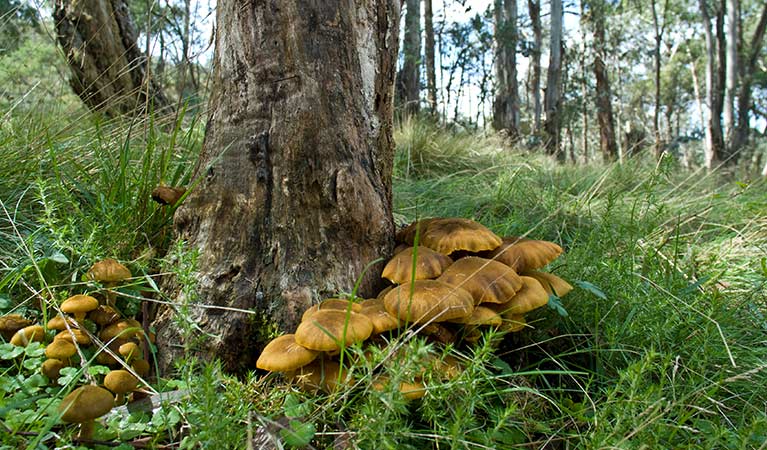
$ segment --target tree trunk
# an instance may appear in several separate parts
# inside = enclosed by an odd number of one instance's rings
[[[723,109],[723,132],[725,140],[725,144],[728,148],[728,154],[732,154],[732,143],[735,124],[735,106],[734,102],[738,80],[738,42],[739,4],[738,0],[726,0],[727,11],[726,34],[726,70]]]
[[[699,3],[703,25],[707,55],[706,60],[706,101],[709,108],[708,122],[706,133],[707,143],[705,147],[706,151],[704,164],[707,169],[712,169],[720,160],[723,150],[723,140],[721,124],[721,101],[718,100],[717,89],[717,59],[716,46],[713,33],[711,29],[711,20],[705,0],[699,0]]]
[[[156,110],[168,106],[169,102],[160,88],[149,76],[149,68],[146,57],[136,45],[137,34],[125,0],[100,1],[96,0],[55,0],[53,13],[57,34],[57,39],[67,58],[72,75],[70,86],[89,108],[111,117],[143,111],[147,106]]]
[[[606,53],[605,10],[606,6],[603,1],[599,0],[590,3],[592,19],[594,28],[594,39],[595,53],[594,72],[596,80],[596,99],[597,115],[600,132],[600,148],[604,162],[616,161],[618,155],[612,106],[612,97],[608,73],[603,59]]]
[[[663,141],[661,137],[659,116],[660,118],[661,100],[661,47],[666,24],[666,13],[668,10],[668,0],[665,1],[663,11],[663,24],[660,23],[658,16],[656,0],[652,0],[651,4],[653,20],[654,38],[655,45],[653,49],[654,61],[655,102],[653,116],[653,124],[655,157],[659,159],[663,150]]]
[[[519,132],[519,97],[517,75],[516,51],[518,38],[517,25],[517,0],[496,0],[494,7],[496,56],[495,60],[496,76],[496,93],[494,105],[493,125],[496,130],[506,130],[509,137],[513,140],[517,139]]]
[[[432,0],[424,0],[425,47],[424,51],[425,57],[425,63],[427,87],[427,103],[429,107],[429,113],[435,115],[437,111],[436,109],[437,101],[436,77],[435,62],[435,39],[433,23],[433,15]]]
[[[540,14],[540,0],[528,0],[528,8],[533,30],[533,45],[530,51],[532,77],[530,85],[533,101],[533,127],[532,134],[536,134],[540,131],[542,109],[541,106],[541,51],[543,38]]]
[[[398,76],[397,86],[398,106],[402,108],[406,116],[417,114],[420,108],[420,69],[421,47],[420,12],[420,0],[406,0],[405,29],[404,29],[403,52],[404,58],[403,65]]]
[[[190,303],[188,320],[216,338],[204,341],[197,349],[202,358],[218,357],[228,370],[252,369],[265,340],[276,331],[292,331],[306,308],[324,298],[351,291],[367,264],[391,252],[394,230],[391,201],[393,84],[398,43],[399,2],[395,0],[338,1],[283,3],[224,1],[218,3],[211,115],[195,177],[201,181],[177,211],[174,219],[178,238],[199,253],[197,272],[199,283],[195,296],[175,295],[176,304],[161,310],[155,322],[161,367],[167,368],[179,354],[179,346],[191,343],[174,318],[179,305]],[[372,296],[380,280],[379,266],[368,271],[361,280],[359,296]]]
[[[750,131],[749,117],[752,106],[751,95],[751,88],[757,61],[761,51],[764,36],[767,29],[767,3],[765,3],[758,23],[751,40],[748,56],[744,64],[742,64],[741,83],[738,96],[737,125],[733,140],[731,144],[734,151],[738,151],[741,147],[747,143]]]
[[[560,146],[561,110],[562,46],[562,29],[563,9],[562,0],[551,0],[550,58],[547,74],[547,85],[544,98],[546,118],[544,125],[546,136],[545,146],[548,154],[556,156],[558,160],[564,161],[565,155]]]

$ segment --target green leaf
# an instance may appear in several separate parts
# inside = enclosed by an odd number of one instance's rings
[[[563,317],[567,317],[568,313],[564,307],[559,297],[552,294],[549,296],[548,307],[551,309],[556,310],[559,315]]]
[[[291,393],[286,396],[284,404],[284,412],[287,417],[302,417],[306,415],[310,412],[310,407],[306,403],[300,402],[297,396]]]
[[[309,444],[314,436],[315,432],[316,432],[315,427],[312,423],[304,423],[298,420],[291,420],[289,424],[289,428],[286,428],[279,431],[285,445],[292,447],[303,447]]]
[[[607,297],[602,290],[595,285],[587,281],[583,281],[579,280],[574,283],[581,288],[593,294],[599,298],[605,300],[607,299]]]
[[[6,360],[13,359],[24,353],[25,348],[23,347],[13,345],[9,343],[4,344],[0,345],[0,358]]]
[[[51,255],[46,258],[56,263],[62,264],[66,264],[69,263],[69,259],[62,253],[58,251],[54,251],[52,255]]]

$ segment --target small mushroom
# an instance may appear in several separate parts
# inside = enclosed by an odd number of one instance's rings
[[[77,350],[74,344],[70,341],[62,339],[54,340],[54,341],[46,347],[45,352],[46,357],[50,359],[56,359],[68,363],[71,357],[77,353]]]
[[[308,349],[300,345],[295,342],[295,335],[291,334],[287,334],[278,337],[267,344],[262,351],[256,363],[256,367],[263,370],[278,372],[284,372],[293,371],[310,363],[320,354],[320,352]]]
[[[401,284],[409,281],[425,279],[433,279],[439,277],[448,266],[453,263],[451,258],[424,246],[409,247],[404,250],[397,253],[389,261],[384,268],[382,274],[382,278],[385,278],[396,284]],[[413,263],[413,261],[415,251],[415,269]]]
[[[104,386],[116,395],[115,402],[117,404],[122,404],[125,400],[125,395],[135,390],[138,385],[138,379],[126,370],[112,370],[104,377]]]
[[[151,196],[154,201],[162,205],[175,205],[182,198],[186,191],[185,187],[178,187],[158,186],[152,191]]]
[[[436,218],[422,220],[408,227],[398,234],[398,238],[408,244],[413,245],[416,232],[416,228],[420,229],[420,244],[428,247],[440,253],[447,255],[457,251],[462,251],[476,252],[493,250],[502,244],[502,239],[483,225],[470,219],[458,218]]]
[[[101,282],[108,289],[106,294],[108,306],[113,306],[116,298],[114,292],[110,290],[118,284],[118,283],[127,279],[131,278],[132,274],[128,268],[112,258],[107,258],[97,262],[90,268],[86,274],[86,278],[93,281]]]
[[[323,351],[334,351],[353,343],[367,339],[373,331],[373,326],[370,320],[364,315],[349,311],[337,310],[321,310],[311,315],[308,320],[301,323],[294,334],[296,343],[310,350]]]
[[[418,280],[414,282],[401,285],[391,290],[384,298],[386,310],[392,315],[403,321],[421,324],[434,321],[439,322],[471,315],[474,303],[472,296],[464,289],[451,286],[438,280]]]
[[[134,359],[130,365],[134,370],[138,376],[143,377],[149,374],[150,369],[150,365],[148,361],[144,359]]]
[[[345,311],[349,309],[354,312],[359,312],[361,308],[360,304],[349,300],[332,298],[324,300],[318,304],[313,305],[304,312],[302,316],[302,321],[305,321],[315,313],[321,310],[338,310]]]
[[[61,305],[61,311],[73,315],[78,323],[83,324],[87,313],[96,309],[99,305],[98,300],[93,297],[86,295],[75,295],[65,300]]]
[[[557,258],[563,251],[562,247],[553,242],[529,239],[513,236],[503,237],[503,242],[499,247],[492,251],[483,253],[482,256],[487,258],[496,260],[509,266],[519,273],[539,269],[547,265]]]
[[[362,307],[360,313],[368,317],[371,321],[373,325],[373,334],[379,334],[399,328],[400,324],[400,319],[390,314],[389,314],[385,307],[383,299],[376,298],[367,300],[361,303]]]
[[[58,359],[49,358],[44,361],[41,366],[41,370],[42,374],[46,376],[50,380],[55,384],[60,375],[60,370],[67,365],[62,361]]]
[[[513,269],[499,262],[477,257],[464,257],[456,261],[444,271],[438,280],[453,286],[463,288],[472,295],[475,305],[482,303],[504,303],[510,300],[522,286],[522,282],[519,276]]]
[[[113,308],[109,306],[105,305],[100,305],[98,308],[92,311],[88,314],[88,318],[98,325],[100,327],[105,327],[119,321],[120,317],[119,313]]]
[[[10,340],[17,331],[32,324],[32,321],[25,318],[18,314],[8,314],[0,317],[0,334],[6,341]]]
[[[523,273],[523,275],[534,278],[539,281],[542,286],[547,293],[556,295],[561,298],[570,292],[574,288],[568,282],[557,276],[547,272],[533,271]]]
[[[65,340],[73,343],[75,342],[80,345],[86,346],[90,345],[92,341],[88,335],[83,331],[79,329],[74,329],[70,330],[64,330],[60,332],[54,337],[54,341],[59,340]]]
[[[45,335],[43,327],[39,325],[31,325],[18,330],[12,337],[10,343],[16,346],[26,346],[32,342],[43,342]]]
[[[131,362],[137,359],[141,359],[142,355],[142,351],[136,343],[132,342],[128,342],[119,346],[118,352],[124,359],[127,364],[131,364]]]
[[[57,315],[50,319],[46,325],[49,330],[53,330],[62,331],[67,329],[67,324],[71,329],[79,328],[79,323],[75,320],[71,318],[65,316],[61,314],[57,314]]]
[[[85,385],[74,390],[62,399],[59,409],[63,421],[69,423],[80,423],[81,427],[79,435],[80,439],[91,439],[93,432],[95,419],[102,416],[111,410],[114,405],[114,397],[108,390],[94,385]]]

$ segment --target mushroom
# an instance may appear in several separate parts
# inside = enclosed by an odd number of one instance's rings
[[[89,439],[93,436],[94,420],[110,411],[114,404],[114,398],[108,390],[94,385],[85,385],[74,390],[62,399],[59,409],[63,421],[69,423],[80,423],[81,427],[79,435],[79,439]]]
[[[561,254],[563,250],[560,246],[552,242],[540,240],[535,240],[518,237],[510,236],[503,238],[503,242],[497,249],[487,252],[483,252],[482,256],[487,258],[496,260],[509,266],[519,273],[539,269],[549,264]]]
[[[360,313],[368,317],[371,321],[373,325],[373,330],[372,334],[379,334],[399,328],[400,324],[400,320],[387,312],[383,299],[375,299],[369,299],[359,304],[362,306]]]
[[[496,311],[507,318],[512,315],[517,315],[524,314],[540,307],[545,306],[548,302],[549,295],[538,280],[528,276],[520,276],[523,283],[522,287],[508,302],[501,304],[489,305],[487,306]]]
[[[10,343],[16,346],[27,346],[31,342],[43,342],[45,335],[43,327],[39,325],[31,325],[18,330],[12,337]]]
[[[324,300],[318,304],[313,305],[304,312],[302,316],[302,321],[305,321],[315,313],[321,310],[339,310],[344,311],[350,308],[354,312],[358,312],[361,310],[361,306],[357,303],[353,302],[349,300],[332,298]]]
[[[64,362],[58,359],[49,358],[44,361],[41,366],[41,370],[42,374],[46,376],[50,380],[54,383],[59,379],[61,367],[62,368],[66,366]]]
[[[144,377],[148,374],[150,370],[150,366],[149,362],[144,359],[134,359],[130,365],[134,370],[139,377]]]
[[[65,316],[59,313],[47,322],[46,326],[49,330],[53,330],[62,331],[67,329],[67,324],[72,329],[80,327],[76,320]]]
[[[474,326],[488,325],[489,326],[500,326],[502,323],[502,318],[496,311],[484,306],[476,306],[470,316],[449,320],[448,322]]]
[[[395,255],[385,266],[382,273],[382,278],[386,278],[396,284],[401,284],[412,280],[431,279],[436,278],[453,262],[450,258],[427,247],[423,246],[409,247]],[[414,252],[415,254],[415,270],[413,267]]]
[[[175,205],[182,198],[186,191],[185,187],[178,187],[158,186],[151,192],[151,196],[154,201],[162,205]]]
[[[65,300],[60,307],[63,312],[74,315],[77,322],[81,324],[84,323],[85,317],[87,313],[98,308],[99,304],[97,299],[88,295],[74,295]]]
[[[32,324],[32,320],[29,320],[18,314],[8,314],[0,317],[0,334],[6,341],[10,340],[17,331]]]
[[[135,390],[138,385],[138,379],[127,370],[112,370],[104,377],[104,386],[116,395],[114,402],[117,404],[122,404],[125,400],[125,395]]]
[[[398,390],[406,400],[415,400],[424,397],[426,393],[426,387],[422,381],[417,379],[410,382],[404,381],[400,381],[398,388]],[[378,375],[371,385],[372,389],[380,392],[384,391],[387,385],[391,384],[391,380],[389,376],[385,375]]]
[[[143,334],[142,324],[133,319],[126,319],[112,324],[101,330],[98,337],[104,342],[109,342],[113,340],[122,339],[126,340],[133,338],[141,339]]]
[[[294,334],[287,334],[278,337],[267,344],[262,351],[256,363],[256,367],[263,370],[278,372],[286,372],[295,370],[312,362],[321,353],[317,351],[308,349],[296,343]]]
[[[297,384],[303,389],[309,391],[314,391],[319,389],[327,393],[331,393],[336,391],[340,388],[349,385],[348,374],[337,362],[327,359],[324,357],[320,357],[308,364],[299,368],[293,372],[286,373],[287,378]]]
[[[73,343],[67,340],[59,339],[60,340],[55,340],[45,348],[45,354],[48,359],[57,359],[68,364],[71,357],[77,353],[77,349]]]
[[[132,342],[128,342],[119,346],[118,351],[121,356],[122,356],[127,364],[131,364],[134,360],[143,358],[142,352],[140,348],[136,343]]]
[[[532,271],[523,273],[524,276],[528,276],[537,279],[547,293],[555,295],[561,298],[570,292],[574,288],[568,282],[553,274],[545,272],[535,271]]]
[[[413,245],[416,233],[415,229],[420,229],[420,244],[428,247],[440,253],[447,255],[460,250],[475,252],[493,250],[502,244],[502,239],[483,225],[470,219],[456,218],[437,218],[422,220],[406,228],[398,236],[406,243]]]
[[[454,287],[437,280],[419,280],[401,285],[391,290],[384,298],[385,308],[392,316],[398,317],[402,321],[412,322],[421,324],[434,321],[439,322],[471,315],[474,303],[471,294],[461,288]]]
[[[527,323],[523,314],[517,315],[511,315],[507,317],[504,317],[504,322],[501,328],[503,331],[512,332],[517,332],[521,331],[525,328]]]
[[[511,299],[522,286],[522,281],[515,271],[509,267],[499,262],[477,257],[464,257],[456,261],[444,271],[438,280],[452,286],[463,288],[471,294],[475,304],[486,303],[504,303]]]
[[[79,329],[73,329],[71,330],[64,330],[60,332],[54,337],[54,341],[59,340],[65,340],[72,343],[77,342],[77,344],[86,346],[91,344],[91,339],[86,333]]]
[[[103,283],[107,290],[107,304],[110,306],[114,305],[116,295],[110,290],[120,282],[130,278],[132,275],[129,269],[114,259],[108,258],[97,262],[90,268],[86,274],[86,279]]]
[[[109,306],[105,305],[100,305],[98,308],[92,311],[88,314],[88,318],[102,328],[112,324],[118,321],[120,317],[119,313],[113,308]]]
[[[320,310],[310,316],[308,320],[300,323],[295,333],[295,339],[296,343],[310,350],[325,351],[334,351],[353,343],[367,339],[373,331],[373,326],[370,320],[366,316],[351,311],[335,310]]]

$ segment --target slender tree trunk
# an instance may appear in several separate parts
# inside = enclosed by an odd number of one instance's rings
[[[726,26],[726,61],[725,66],[726,70],[723,109],[723,131],[728,155],[732,154],[732,144],[735,125],[735,97],[738,81],[738,46],[739,4],[739,0],[726,0],[727,15]]]
[[[565,155],[560,146],[561,120],[561,95],[562,61],[562,29],[563,9],[562,0],[551,0],[551,22],[549,62],[547,74],[547,85],[544,98],[546,118],[544,125],[546,136],[545,146],[548,154],[556,156],[559,161],[564,161]]]
[[[668,0],[665,0],[663,11],[663,24],[660,23],[657,10],[657,4],[656,0],[651,0],[655,44],[653,49],[654,61],[655,105],[653,115],[653,127],[655,143],[654,144],[656,159],[661,157],[663,149],[663,141],[661,137],[659,116],[660,118],[661,100],[661,47],[667,21],[666,16],[668,9]]]
[[[178,303],[191,302],[189,320],[216,339],[205,340],[197,349],[203,358],[218,357],[229,370],[251,369],[266,338],[275,331],[293,331],[304,309],[323,298],[351,290],[367,264],[390,253],[394,234],[391,199],[393,85],[398,42],[399,0],[373,0],[284,3],[244,3],[234,0],[223,0],[217,6],[217,27],[211,114],[195,176],[201,181],[174,215],[178,238],[199,253],[197,297],[172,296]],[[155,321],[161,366],[167,368],[179,352],[178,347],[190,343],[174,319],[176,305],[162,309]],[[374,268],[363,276],[358,294],[364,296],[373,295],[380,271]]]
[[[405,115],[417,114],[420,108],[420,63],[421,55],[420,0],[405,0],[406,8],[403,47],[404,62],[398,76],[397,89],[399,106],[403,108]]]
[[[747,143],[750,131],[749,117],[752,106],[751,96],[753,77],[756,68],[756,64],[761,51],[765,33],[767,29],[767,3],[765,3],[758,23],[753,35],[750,43],[748,56],[742,65],[741,82],[738,97],[737,120],[737,126],[732,143],[731,143],[733,151],[738,151],[741,147]]]
[[[528,0],[528,8],[532,25],[533,33],[533,44],[530,52],[532,77],[530,85],[533,101],[533,128],[532,133],[536,134],[540,131],[542,110],[541,103],[541,53],[543,38],[540,14],[540,0]]]
[[[616,161],[618,155],[612,106],[612,96],[610,86],[609,76],[603,59],[607,52],[605,25],[606,5],[602,0],[590,2],[592,19],[594,28],[594,38],[595,54],[594,71],[596,82],[596,97],[597,115],[600,132],[600,148],[604,162]]]
[[[706,133],[707,141],[705,159],[705,167],[710,170],[719,162],[722,154],[723,140],[721,124],[721,102],[718,98],[717,87],[718,87],[717,78],[717,58],[716,45],[711,27],[711,18],[705,0],[699,0],[700,11],[703,21],[706,49],[706,99],[709,111],[708,121]]]
[[[437,98],[435,60],[435,39],[433,23],[433,17],[432,0],[424,0],[425,48],[424,52],[425,56],[425,63],[427,87],[427,102],[430,114],[436,114]]]
[[[517,75],[516,51],[518,38],[517,25],[517,0],[496,0],[494,7],[496,56],[495,60],[496,74],[496,93],[494,105],[493,125],[496,130],[506,130],[510,138],[516,140],[519,134],[519,99]]]
[[[148,75],[147,59],[137,46],[137,33],[125,0],[100,1],[96,0],[55,0],[53,13],[58,42],[67,58],[72,75],[70,84],[74,91],[89,108],[111,117],[143,111],[147,105],[156,109],[168,107],[169,101],[160,88]]]
[[[704,156],[707,160],[708,155],[713,154],[711,147],[710,149],[711,141],[711,130],[706,119],[707,109],[703,100],[703,97],[701,93],[700,84],[698,79],[694,62],[691,62],[689,66],[693,83],[694,93],[700,115],[699,119],[702,127],[705,131],[705,141]]]

